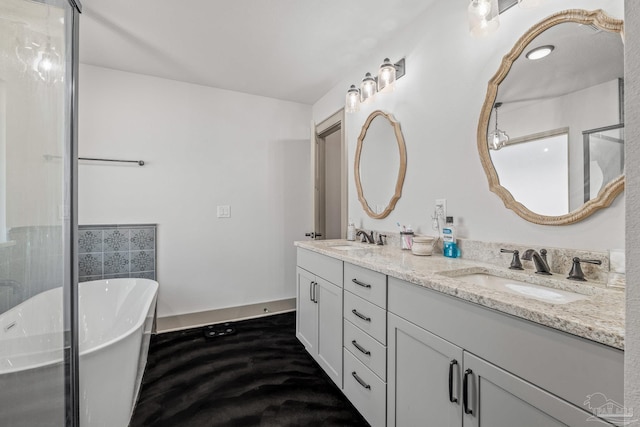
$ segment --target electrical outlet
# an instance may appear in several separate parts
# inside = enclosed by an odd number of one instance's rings
[[[444,222],[446,218],[446,199],[436,199],[435,202],[435,208],[436,218],[440,221]]]

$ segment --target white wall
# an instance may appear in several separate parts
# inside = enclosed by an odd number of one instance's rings
[[[406,56],[407,74],[397,82],[396,92],[379,95],[373,103],[346,117],[346,136],[349,147],[349,216],[365,228],[396,230],[396,222],[411,224],[421,232],[431,233],[430,220],[436,198],[447,198],[448,213],[461,222],[459,229],[461,237],[492,241],[526,243],[548,246],[600,250],[624,247],[624,195],[616,199],[610,207],[574,225],[557,227],[536,225],[525,221],[503,206],[502,200],[488,190],[488,184],[477,153],[476,136],[479,114],[484,101],[488,81],[498,69],[501,59],[528,28],[553,13],[570,8],[603,9],[614,17],[623,18],[623,0],[565,0],[547,2],[545,6],[530,11],[515,7],[501,15],[501,26],[497,33],[481,40],[469,36],[466,18],[466,1],[435,1],[427,12],[417,17],[413,23],[387,42],[379,42],[370,60],[362,63],[313,106],[313,119],[319,123],[343,104],[346,91],[350,84],[359,82],[367,71],[374,72],[385,56],[395,60]],[[408,165],[403,194],[394,211],[385,220],[374,220],[367,217],[355,196],[352,165],[358,133],[367,116],[376,108],[392,113],[401,124],[407,147]]]
[[[570,207],[572,211],[584,204],[584,178],[583,131],[614,125],[620,123],[619,92],[619,83],[617,79],[578,91],[554,98],[533,102],[502,106],[499,113],[499,124],[501,129],[505,129],[511,138],[526,136],[538,132],[547,131],[569,127],[569,185]],[[528,120],[527,117],[535,117],[535,120]],[[492,115],[493,124],[496,116]]]
[[[79,162],[79,224],[158,223],[158,278],[160,285],[158,312],[160,317],[295,297],[295,251],[293,241],[301,238],[311,219],[309,192],[309,133],[310,106],[86,65],[80,65],[79,156],[145,160],[145,167],[113,165]],[[216,205],[231,205],[231,219],[216,219]]]
[[[627,203],[626,226],[627,231],[626,254],[626,264],[627,275],[625,349],[625,407],[633,409],[637,421],[631,425],[636,426],[640,425],[640,309],[640,240],[640,217],[638,213],[640,206],[640,168],[630,166],[627,170]],[[640,4],[635,0],[626,0],[625,5],[625,36],[626,40],[625,49],[625,93],[625,99],[626,139],[631,142],[626,145],[626,165],[636,165],[640,163],[640,95]]]

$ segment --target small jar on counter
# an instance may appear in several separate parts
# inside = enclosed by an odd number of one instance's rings
[[[401,231],[400,233],[401,245],[401,249],[406,250],[411,250],[412,248],[414,233],[411,229],[406,231]]]
[[[434,247],[437,241],[437,238],[428,236],[424,236],[422,237],[413,237],[412,252],[414,255],[423,256],[428,256],[432,255]]]

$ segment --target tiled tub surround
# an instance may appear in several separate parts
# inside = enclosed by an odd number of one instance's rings
[[[605,285],[593,282],[579,283],[565,279],[566,272],[552,276],[541,276],[533,274],[532,270],[516,271],[507,269],[510,261],[506,254],[501,254],[500,266],[490,263],[461,258],[455,259],[446,258],[440,255],[426,256],[416,256],[393,245],[381,246],[361,244],[366,248],[355,250],[338,250],[331,247],[352,243],[341,240],[295,242],[296,246],[338,259],[474,303],[616,348],[624,349],[624,325],[625,321],[624,300],[624,292],[618,289],[609,289]],[[493,272],[539,284],[580,293],[589,296],[585,300],[556,305],[496,290],[478,287],[447,276],[450,272],[459,270]]]
[[[79,225],[78,243],[79,282],[113,278],[143,278],[156,280],[156,224],[135,224],[131,225]]]

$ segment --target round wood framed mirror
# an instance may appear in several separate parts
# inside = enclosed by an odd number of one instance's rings
[[[547,225],[561,225],[575,223],[608,206],[624,190],[624,103],[623,78],[624,68],[623,21],[611,18],[602,11],[568,10],[550,16],[527,31],[504,57],[498,70],[489,82],[477,129],[477,148],[492,192],[496,193],[507,207],[529,222]],[[536,60],[533,51],[542,47],[551,52],[548,56]]]
[[[401,195],[406,172],[407,159],[405,142],[399,123],[389,114],[378,110],[371,113],[363,125],[358,140],[355,156],[354,172],[358,198],[364,210],[370,218],[381,219],[387,217],[394,208]]]

